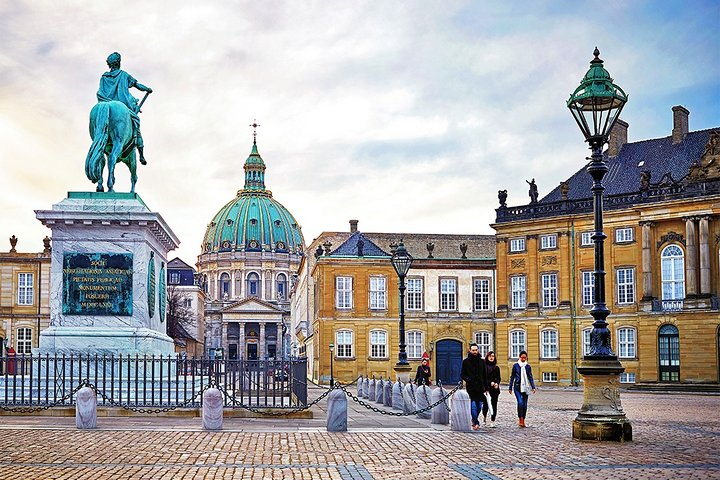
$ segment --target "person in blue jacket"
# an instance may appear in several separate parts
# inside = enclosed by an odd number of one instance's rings
[[[519,360],[513,365],[509,382],[509,393],[514,393],[517,401],[517,410],[520,427],[526,427],[525,420],[527,409],[528,394],[531,390],[534,394],[536,391],[531,368],[527,361],[527,351],[520,351]]]

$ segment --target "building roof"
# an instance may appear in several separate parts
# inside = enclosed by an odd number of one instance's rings
[[[195,269],[194,268],[186,263],[178,257],[176,257],[168,262],[167,266],[168,270],[173,269],[189,269],[193,271],[194,273]]]

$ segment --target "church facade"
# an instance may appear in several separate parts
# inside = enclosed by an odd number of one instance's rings
[[[209,355],[232,359],[246,359],[281,358],[290,354],[290,310],[289,293],[291,282],[303,256],[304,240],[299,223],[285,207],[273,198],[272,192],[265,188],[265,163],[257,150],[256,136],[251,151],[244,165],[245,179],[244,188],[238,191],[236,196],[222,207],[208,224],[197,262],[198,281],[205,294],[205,350]]]
[[[713,383],[719,381],[720,305],[720,128],[689,132],[687,109],[677,106],[673,108],[674,129],[669,137],[627,143],[627,123],[618,121],[612,133],[606,153],[609,169],[603,183],[606,188],[604,213],[606,293],[613,347],[625,369],[619,380],[627,384],[654,382]],[[502,201],[495,221],[498,277],[497,348],[505,379],[520,350],[527,350],[539,383],[554,385],[578,384],[577,366],[588,348],[592,320],[594,253],[591,178],[583,167],[538,202],[510,208]]]

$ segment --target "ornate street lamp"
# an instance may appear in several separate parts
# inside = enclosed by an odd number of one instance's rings
[[[584,403],[573,423],[573,437],[582,440],[597,440],[628,441],[632,439],[632,428],[624,413],[620,402],[618,377],[624,370],[611,348],[611,337],[606,320],[610,313],[605,302],[604,242],[606,236],[603,231],[603,187],[602,180],[608,169],[602,150],[619,115],[628,99],[626,93],[614,83],[599,57],[600,53],[596,46],[590,68],[567,102],[567,105],[590,147],[592,154],[587,170],[593,179],[592,191],[593,195],[594,230],[593,235],[595,260],[594,273],[594,303],[590,313],[594,320],[590,336],[590,348],[578,369],[584,380]]]
[[[329,344],[330,358],[330,373],[331,379],[330,377],[330,382],[331,388],[334,384],[333,365],[334,349],[335,345],[332,343]]]
[[[405,279],[413,261],[413,257],[409,254],[401,240],[393,252],[391,260],[393,266],[398,276],[399,280],[399,347],[398,362],[394,368],[398,377],[404,382],[408,381],[411,368],[407,360],[405,330],[405,310],[404,306],[405,288]]]

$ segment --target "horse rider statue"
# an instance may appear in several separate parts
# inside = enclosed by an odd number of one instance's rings
[[[147,163],[144,157],[143,150],[144,145],[140,129],[140,120],[138,114],[143,103],[138,104],[138,99],[130,94],[129,89],[133,87],[148,94],[152,93],[152,89],[140,83],[133,77],[129,74],[121,69],[121,56],[117,51],[108,56],[107,61],[110,71],[104,73],[101,78],[97,94],[97,98],[99,102],[119,101],[129,108],[132,122],[135,142],[140,158],[140,163],[144,165]]]

